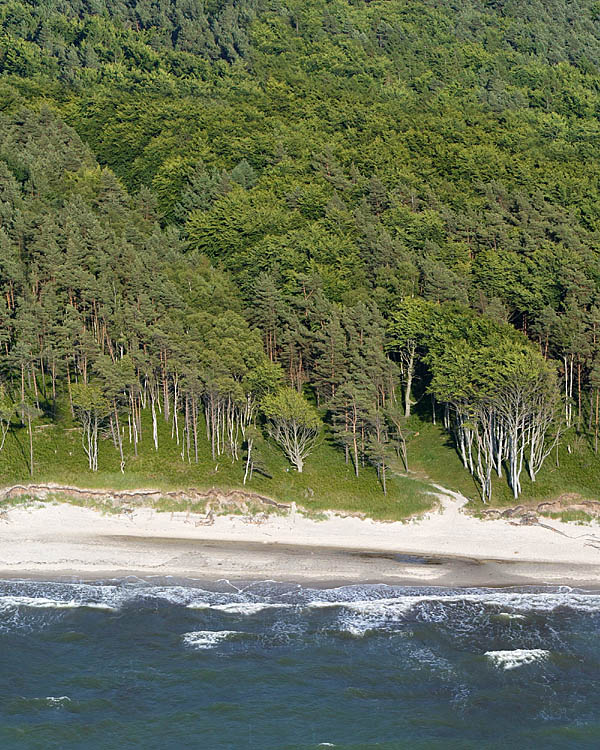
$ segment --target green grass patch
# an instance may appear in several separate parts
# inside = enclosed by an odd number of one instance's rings
[[[483,507],[476,482],[463,466],[449,434],[440,426],[414,416],[411,427],[415,432],[408,445],[409,473],[402,471],[398,463],[388,474],[388,495],[384,496],[374,468],[367,464],[355,477],[352,464],[345,464],[343,453],[332,441],[332,435],[326,430],[319,446],[308,459],[303,474],[296,472],[276,445],[267,440],[263,458],[269,477],[256,473],[250,483],[243,487],[243,461],[234,462],[226,455],[213,461],[203,428],[199,432],[199,463],[182,458],[181,447],[171,437],[171,427],[159,419],[159,452],[153,447],[149,414],[144,415],[143,438],[136,456],[125,432],[125,473],[120,472],[118,454],[108,436],[100,442],[99,472],[90,473],[81,442],[81,434],[63,409],[56,425],[37,424],[34,433],[35,461],[34,483],[52,482],[86,488],[123,490],[151,488],[163,491],[194,489],[201,491],[243,489],[265,495],[283,503],[294,503],[319,518],[327,510],[339,510],[383,520],[401,520],[424,513],[434,505],[432,482],[463,494],[470,499],[469,507],[474,511]],[[576,436],[571,440],[572,452],[568,452],[566,440],[560,451],[549,456],[535,483],[531,482],[524,469],[522,476],[523,493],[515,500],[505,478],[493,477],[493,507],[504,507],[553,500],[567,493],[575,493],[585,498],[597,499],[600,485],[600,457],[595,455],[584,440]],[[9,435],[0,457],[1,485],[28,483],[28,442],[25,428],[15,428]],[[177,500],[166,495],[157,501],[147,501],[157,509],[166,512],[181,511],[205,513],[205,504]],[[88,507],[93,507],[95,500],[80,500]],[[24,502],[17,498],[8,502]]]
[[[390,472],[388,478],[388,495],[384,496],[374,468],[367,464],[356,478],[352,465],[345,463],[342,451],[332,443],[331,436],[326,430],[320,444],[307,461],[302,475],[296,472],[275,444],[267,442],[264,451],[264,461],[270,477],[255,473],[251,482],[243,487],[243,461],[234,462],[227,456],[212,459],[204,430],[199,428],[199,463],[182,458],[181,447],[171,438],[171,427],[159,418],[159,451],[155,450],[151,437],[150,414],[144,415],[143,436],[136,457],[125,430],[125,473],[119,471],[119,457],[108,435],[101,441],[99,451],[99,470],[94,473],[89,471],[81,442],[81,433],[63,410],[57,424],[38,424],[34,430],[34,477],[30,479],[28,469],[28,438],[25,428],[16,428],[12,431],[0,456],[1,482],[3,486],[19,483],[56,483],[92,489],[156,489],[164,491],[195,489],[200,491],[242,489],[268,496],[282,503],[294,502],[315,515],[329,509],[361,514],[377,519],[401,520],[426,511],[433,506],[429,483],[418,478],[398,476]],[[153,505],[158,510],[204,512],[204,508],[163,497]],[[95,501],[81,500],[90,508]]]
[[[522,493],[516,501],[505,477],[499,478],[494,474],[491,507],[508,507],[520,504],[532,504],[555,499],[566,493],[575,493],[585,498],[598,499],[600,492],[600,456],[592,451],[585,440],[576,436],[569,441],[565,439],[558,452],[554,451],[548,457],[535,482],[531,481],[525,467],[521,476]],[[484,507],[475,480],[464,467],[455,448],[451,437],[441,426],[414,418],[412,425],[416,433],[410,440],[408,449],[409,469],[425,481],[431,481],[463,494],[470,499],[469,507],[473,510]],[[572,451],[567,450],[570,443]]]
[[[564,522],[580,524],[588,524],[594,520],[594,517],[584,511],[576,510],[566,510],[564,511],[543,514],[546,517]]]
[[[477,485],[472,477],[465,469],[453,445],[451,438],[441,425],[434,425],[430,422],[422,421],[414,416],[411,421],[411,428],[415,431],[408,444],[408,459],[409,471],[420,477],[425,481],[430,481],[474,499],[479,497]]]

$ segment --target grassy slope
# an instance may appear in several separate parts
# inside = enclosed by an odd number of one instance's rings
[[[576,493],[587,499],[600,499],[600,460],[581,438],[575,437],[572,441],[564,440],[558,456],[560,468],[556,466],[556,452],[549,456],[533,484],[524,470],[522,476],[522,494],[516,502],[505,479],[494,478],[493,505],[500,506],[535,503],[556,498],[565,493]],[[409,447],[409,467],[418,476],[426,477],[449,488],[462,493],[473,500],[472,505],[476,507],[481,506],[476,484],[471,476],[465,471],[449,437],[439,425],[435,426],[427,422],[418,424],[418,435],[412,438]],[[575,448],[570,455],[566,446],[570,443]]]
[[[171,438],[169,426],[159,420],[159,453],[155,452],[151,439],[151,425],[144,425],[144,437],[137,458],[126,441],[126,471],[121,475],[117,453],[110,438],[100,443],[99,470],[95,475],[87,469],[87,459],[82,449],[80,432],[63,422],[55,426],[39,424],[35,430],[35,470],[33,482],[55,482],[83,487],[126,489],[150,487],[164,490],[194,487],[198,489],[220,488],[229,489],[243,486],[243,462],[233,463],[227,456],[212,461],[204,432],[200,434],[199,464],[183,462],[178,445]],[[400,519],[425,511],[432,506],[431,488],[423,481],[399,476],[389,476],[387,498],[383,494],[374,469],[367,465],[356,479],[351,466],[346,465],[342,454],[325,435],[321,444],[307,462],[302,475],[293,470],[275,445],[266,445],[265,462],[272,479],[256,474],[246,489],[273,497],[282,502],[295,502],[312,511],[331,509],[362,512],[373,518]],[[0,455],[0,481],[2,485],[30,481],[28,473],[28,442],[26,429],[15,429],[8,437],[4,451]]]
[[[467,495],[474,509],[481,506],[476,484],[463,467],[450,438],[439,425],[415,418],[415,434],[409,442],[410,475],[390,472],[387,497],[383,495],[374,469],[367,465],[356,479],[351,465],[346,465],[341,451],[333,445],[327,432],[315,453],[308,459],[303,475],[294,471],[274,444],[266,444],[264,459],[271,478],[256,474],[246,488],[284,502],[294,502],[314,512],[329,509],[362,512],[373,518],[402,519],[423,512],[432,506],[431,481]],[[220,488],[224,490],[243,487],[243,462],[233,463],[227,456],[212,461],[204,432],[200,431],[199,464],[183,462],[178,445],[172,440],[169,426],[159,419],[159,453],[155,452],[150,436],[149,415],[145,415],[144,438],[136,458],[131,447],[125,440],[126,471],[121,475],[117,454],[109,438],[100,443],[100,469],[95,475],[89,471],[81,443],[80,431],[64,416],[56,425],[38,424],[35,428],[35,481],[68,484],[84,487],[127,489],[150,487],[165,490],[194,487],[198,489]],[[570,455],[564,446],[559,453],[560,469],[556,465],[556,454],[551,454],[534,484],[523,472],[523,492],[518,503],[528,504],[556,498],[565,493],[576,493],[587,499],[598,499],[600,484],[600,461],[580,437],[569,442],[576,448]],[[0,485],[30,481],[28,470],[28,442],[25,428],[16,428],[9,435],[0,458]],[[493,505],[506,506],[516,504],[505,480],[495,478]]]

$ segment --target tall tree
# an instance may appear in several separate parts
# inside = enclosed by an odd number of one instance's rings
[[[302,473],[306,459],[313,451],[317,442],[321,425],[321,421],[315,409],[294,388],[285,388],[273,394],[269,394],[262,400],[262,409],[269,422],[269,431],[274,440],[279,444],[290,462],[294,465],[298,472]]]

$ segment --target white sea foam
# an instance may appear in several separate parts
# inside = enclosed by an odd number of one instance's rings
[[[353,637],[358,638],[363,638],[371,628],[367,625],[362,627],[360,624],[349,623],[341,628],[341,632],[345,633]]]
[[[498,618],[509,620],[523,620],[527,619],[526,615],[516,613],[506,612],[501,612],[496,615],[497,619]]]
[[[22,581],[21,590],[0,598],[0,610],[4,607],[21,606],[66,608],[83,607],[116,611],[131,602],[138,601],[164,602],[170,604],[185,606],[197,599],[209,604],[223,602],[223,595],[196,588],[181,586],[154,586],[134,584],[100,584],[96,585],[76,583],[44,584],[44,596],[35,596],[40,589],[40,585]]]
[[[413,614],[428,621],[445,621],[459,608],[473,608],[492,616],[516,621],[533,612],[546,613],[562,608],[578,612],[600,613],[600,594],[562,589],[551,591],[514,591],[480,590],[443,592],[431,588],[414,591],[386,586],[353,586],[319,591],[301,588],[280,593],[289,599],[279,601],[278,591],[266,589],[264,602],[259,595],[251,597],[253,601],[239,601],[242,589],[233,592],[213,591],[187,586],[156,586],[137,581],[95,584],[69,583],[43,584],[43,589],[36,583],[24,581],[10,584],[8,593],[0,599],[0,613],[9,613],[13,610],[63,610],[81,608],[115,611],[136,600],[158,602],[240,616],[252,616],[271,609],[330,609],[338,611],[337,619],[341,630],[356,634],[404,620]],[[253,594],[257,592],[256,584],[252,589]]]
[[[496,667],[506,670],[511,670],[518,667],[547,659],[550,653],[549,651],[542,649],[517,649],[511,650],[486,651],[484,655],[489,658]]]
[[[209,609],[233,614],[246,615],[252,615],[268,609],[279,609],[288,608],[292,606],[288,604],[271,603],[263,602],[235,602],[220,604],[212,604],[204,602],[193,602],[187,605],[190,609]]]
[[[417,617],[421,620],[434,623],[455,619],[457,612],[461,617],[461,628],[470,620],[470,610],[477,619],[485,615],[511,622],[523,621],[532,613],[546,614],[561,608],[578,612],[589,613],[600,613],[600,594],[568,591],[542,592],[517,592],[485,590],[485,591],[443,594],[435,592],[409,594],[403,592],[394,597],[348,600],[314,599],[305,605],[310,609],[337,611],[336,624],[339,631],[360,637],[369,632],[386,630],[398,623],[406,622],[409,617]]]
[[[367,600],[333,600],[313,600],[306,605],[310,608],[341,608],[366,615],[377,616],[383,619],[392,619],[406,614],[418,606],[424,604],[434,604],[438,606],[467,604],[515,610],[511,613],[503,612],[512,615],[528,612],[551,612],[561,607],[584,612],[600,612],[600,594],[564,592],[549,593],[519,592],[501,592],[487,591],[479,593],[465,593],[447,595],[431,594],[401,595],[396,597]]]
[[[109,611],[113,611],[116,609],[108,604],[103,602],[51,599],[43,597],[11,596],[0,597],[0,610],[22,607],[41,609],[66,609],[87,608]]]
[[[186,633],[182,637],[185,644],[198,650],[209,649],[214,647],[231,636],[236,635],[239,631],[222,630],[224,631],[194,631]]]
[[[71,698],[68,696],[47,696],[44,701],[50,706],[59,707],[71,702]]]

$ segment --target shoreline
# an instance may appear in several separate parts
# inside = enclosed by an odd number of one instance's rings
[[[88,507],[40,501],[7,509],[0,523],[0,576],[81,580],[122,579],[128,576],[208,580],[275,580],[316,584],[385,583],[396,585],[463,587],[565,585],[590,588],[600,587],[600,528],[599,524],[575,525],[545,520],[543,526],[525,526],[505,520],[479,520],[461,511],[467,499],[439,488],[440,509],[410,522],[382,522],[330,513],[320,522],[305,517],[293,507],[286,515],[272,514],[258,522],[237,515],[205,517],[183,512],[161,512],[142,506],[125,515],[105,515]]]
[[[198,586],[204,588],[223,588],[217,584],[246,585],[260,582],[307,586],[316,589],[330,589],[352,585],[385,585],[403,587],[453,589],[501,589],[505,588],[550,589],[565,587],[583,591],[600,592],[600,567],[592,566],[529,562],[516,563],[500,560],[456,560],[439,558],[437,574],[430,576],[421,568],[388,568],[378,565],[365,566],[351,565],[327,574],[319,574],[314,569],[304,573],[295,572],[283,573],[277,577],[266,575],[262,569],[255,569],[246,562],[239,568],[178,569],[159,573],[155,569],[82,568],[56,568],[40,566],[34,569],[0,569],[0,581],[31,581],[55,583],[113,584],[132,579],[155,586]],[[290,561],[284,552],[279,551],[273,560],[284,567]],[[313,562],[331,563],[325,549],[323,555],[313,558]]]

